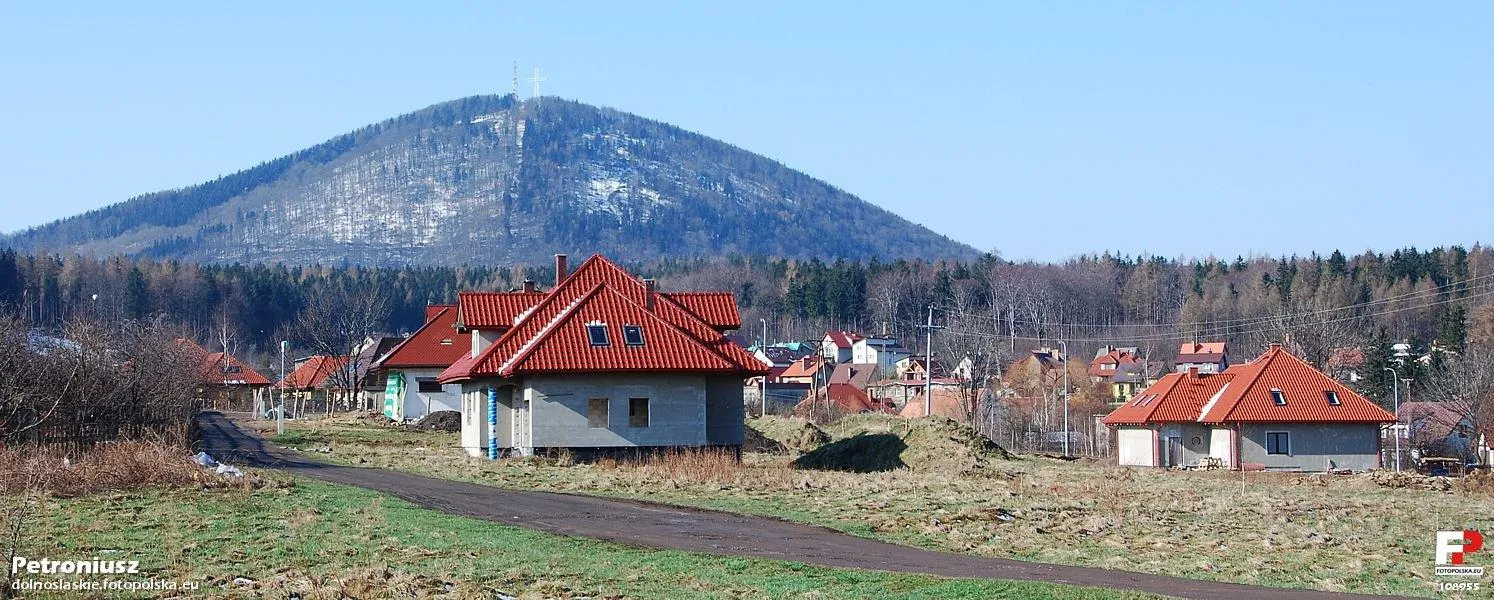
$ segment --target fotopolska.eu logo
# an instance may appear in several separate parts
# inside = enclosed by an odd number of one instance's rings
[[[1462,531],[1440,531],[1436,533],[1435,556],[1436,575],[1481,577],[1484,573],[1483,567],[1465,565],[1466,555],[1479,551],[1483,545],[1483,537],[1479,531],[1471,530]]]

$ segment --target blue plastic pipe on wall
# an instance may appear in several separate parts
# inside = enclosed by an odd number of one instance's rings
[[[487,389],[488,395],[488,433],[489,437],[488,452],[488,458],[495,461],[498,457],[498,440],[497,436],[498,416],[498,395],[496,387],[491,387]]]

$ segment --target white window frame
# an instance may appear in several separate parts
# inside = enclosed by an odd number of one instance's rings
[[[1269,430],[1265,432],[1265,437],[1263,441],[1263,445],[1268,456],[1292,456],[1290,435],[1290,431],[1275,431]],[[1285,453],[1271,453],[1269,446],[1272,434],[1279,434],[1283,435],[1286,441],[1286,449]]]
[[[1273,405],[1279,406],[1283,406],[1287,405],[1287,399],[1284,393],[1284,391],[1278,388],[1273,388],[1269,391],[1272,398]]]
[[[1335,390],[1325,390],[1325,399],[1330,406],[1342,406],[1342,401],[1338,394]]]

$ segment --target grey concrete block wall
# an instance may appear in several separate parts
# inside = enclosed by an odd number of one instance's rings
[[[1194,465],[1202,458],[1210,456],[1211,428],[1203,425],[1185,424],[1163,424],[1160,429],[1159,436],[1160,454],[1158,459],[1162,466],[1175,466],[1166,463],[1169,444],[1168,437],[1181,437],[1182,449],[1182,456],[1179,465]]]
[[[708,444],[717,445],[742,445],[745,433],[745,416],[743,379],[739,377],[712,377],[707,380],[706,409],[706,436]]]
[[[707,444],[707,383],[705,377],[685,375],[641,375],[605,374],[590,376],[541,376],[525,378],[523,385],[533,392],[532,416],[533,446],[537,448],[577,447],[585,448],[648,446],[699,446]],[[609,406],[608,425],[605,429],[589,427],[588,404],[591,398],[606,398]],[[650,423],[647,427],[630,427],[629,422],[629,398],[648,398]]]
[[[1331,424],[1286,423],[1282,424],[1244,424],[1240,426],[1241,435],[1240,454],[1242,463],[1263,463],[1268,470],[1301,471],[1321,471],[1330,466],[1335,469],[1370,470],[1378,467],[1379,437],[1380,426],[1376,424]],[[1266,433],[1279,431],[1288,433],[1290,455],[1271,455],[1266,452]]]

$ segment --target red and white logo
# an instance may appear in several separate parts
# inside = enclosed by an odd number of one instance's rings
[[[1439,531],[1436,535],[1435,556],[1436,574],[1443,575],[1481,576],[1484,568],[1464,566],[1466,554],[1479,551],[1484,543],[1480,531],[1470,530],[1462,531]]]

